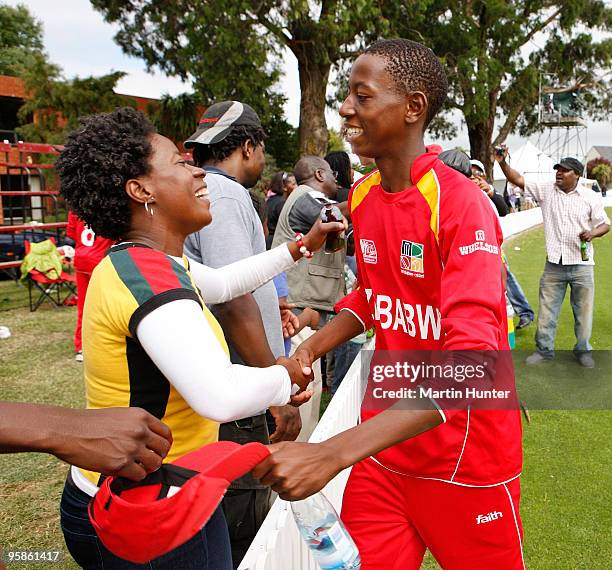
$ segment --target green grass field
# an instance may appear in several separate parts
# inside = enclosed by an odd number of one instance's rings
[[[610,508],[612,417],[611,411],[540,411],[533,409],[531,413],[531,424],[524,424],[525,469],[522,479],[522,514],[525,531],[525,556],[528,568],[548,570],[610,568],[612,559],[612,512]],[[56,309],[44,307],[31,314],[27,307],[27,291],[10,281],[0,281],[0,325],[8,326],[13,333],[10,339],[0,341],[0,399],[51,403],[75,407],[83,406],[82,367],[73,360],[72,336],[76,315],[75,307]],[[53,457],[37,454],[4,455],[0,464],[0,548],[47,549],[65,549],[59,526],[58,505],[67,467]],[[536,309],[538,284],[544,261],[543,231],[539,228],[516,237],[505,245],[511,267]],[[605,262],[612,257],[612,237],[597,241],[596,306],[592,343],[597,350],[612,349],[612,267]],[[566,299],[559,325],[557,348],[571,350],[573,343],[573,324],[569,303]],[[517,333],[517,350],[530,352],[533,348],[534,325]],[[589,373],[569,359],[564,364],[580,381],[589,382]],[[437,564],[428,556],[423,568],[436,568]],[[60,567],[69,569],[78,567],[68,558]],[[521,366],[516,372],[520,380]]]

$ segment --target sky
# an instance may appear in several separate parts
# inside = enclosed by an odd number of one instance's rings
[[[143,61],[124,54],[113,38],[118,29],[117,25],[105,23],[101,14],[94,10],[88,0],[61,0],[57,3],[46,0],[29,0],[25,2],[16,0],[0,0],[4,4],[15,6],[20,3],[26,5],[31,13],[43,24],[45,49],[51,61],[62,67],[66,78],[103,75],[113,71],[123,71],[128,74],[118,82],[117,93],[157,98],[166,93],[174,96],[191,90],[190,85],[177,78],[156,72],[148,73]],[[299,119],[299,86],[297,64],[294,57],[287,51],[284,60],[284,71],[280,87],[281,92],[286,93],[288,97],[285,107],[285,114],[290,123],[297,127]],[[593,145],[612,145],[611,122],[589,122],[586,137],[582,138],[585,153]],[[462,147],[469,150],[467,131],[458,114],[455,121],[459,128],[459,134],[455,139],[441,142],[444,148]],[[327,109],[326,114],[328,126],[338,130],[340,122],[337,110]],[[520,137],[511,135],[507,142],[511,150],[526,141]],[[534,135],[529,139],[536,145],[540,143],[541,150],[546,151],[544,139],[538,140],[538,135]],[[435,142],[426,137],[426,143]]]

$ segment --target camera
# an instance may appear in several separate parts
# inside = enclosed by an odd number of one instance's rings
[[[497,156],[504,156],[505,152],[505,147],[501,146],[496,146],[495,148],[494,146],[494,151]]]

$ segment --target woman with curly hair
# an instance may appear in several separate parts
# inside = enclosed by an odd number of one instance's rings
[[[231,364],[222,331],[205,304],[220,303],[251,291],[293,265],[303,254],[320,248],[328,231],[338,231],[338,224],[317,224],[300,240],[219,269],[207,268],[182,256],[185,237],[211,222],[204,170],[188,163],[170,140],[158,134],[143,115],[129,107],[83,119],[80,128],[72,133],[56,164],[67,205],[99,235],[117,241],[93,272],[85,304],[83,328],[84,370],[88,408],[142,407],[171,427],[174,440],[166,458],[170,462],[217,439],[218,423],[250,416],[270,406],[304,403],[309,397],[308,391],[291,396],[297,387],[303,391],[310,380],[297,362],[280,357],[276,365],[261,369]],[[220,507],[197,536],[173,551],[142,567],[117,558],[99,541],[87,515],[87,505],[101,481],[100,474],[72,466],[61,501],[61,524],[69,551],[83,568],[167,568],[223,570],[232,568],[226,524]],[[158,466],[153,453],[143,453],[129,468],[132,478],[141,478]]]

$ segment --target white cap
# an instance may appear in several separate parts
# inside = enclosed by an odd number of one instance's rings
[[[476,167],[482,171],[484,174],[486,171],[484,165],[481,161],[474,159],[473,159],[469,161],[471,165]]]

